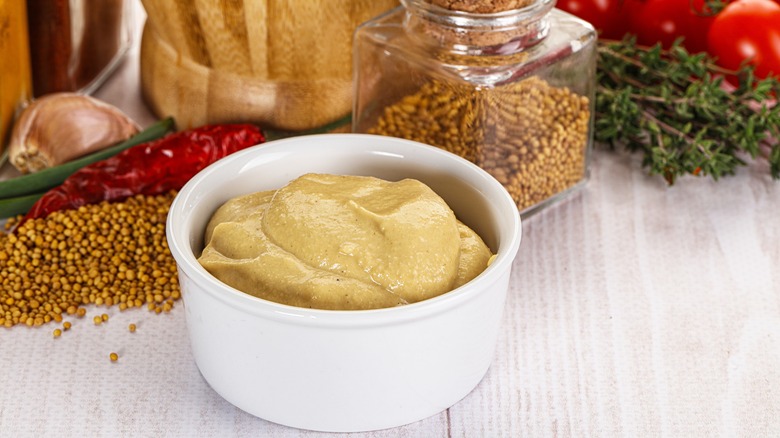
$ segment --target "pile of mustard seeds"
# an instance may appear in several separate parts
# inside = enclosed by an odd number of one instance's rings
[[[32,219],[19,224],[19,219],[11,219],[6,222],[7,233],[0,235],[0,325],[11,328],[16,325],[39,326],[53,321],[61,322],[64,315],[83,317],[86,313],[85,305],[118,306],[120,310],[143,307],[158,313],[169,312],[180,297],[176,265],[168,247],[165,232],[165,224],[169,207],[175,196],[174,192],[154,197],[139,195],[120,202],[108,202],[55,212],[44,219]]]

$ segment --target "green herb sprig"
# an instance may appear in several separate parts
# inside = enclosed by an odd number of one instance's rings
[[[725,70],[716,65],[714,58],[705,53],[690,54],[678,42],[665,51],[658,45],[650,48],[637,46],[634,38],[630,36],[621,41],[599,43],[598,54],[595,135],[596,142],[614,149],[619,148],[643,154],[643,163],[651,174],[661,175],[671,186],[682,174],[707,175],[716,180],[725,175],[733,175],[738,167],[746,165],[746,159],[767,159],[772,177],[780,180],[780,105],[774,105],[774,99],[780,96],[780,83],[774,78],[756,80],[751,66],[745,66],[737,72]],[[723,88],[723,80],[728,74],[739,79],[739,84],[733,92]]]

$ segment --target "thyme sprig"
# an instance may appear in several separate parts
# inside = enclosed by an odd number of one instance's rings
[[[780,105],[774,105],[775,96],[780,96],[780,82],[774,78],[759,80],[754,77],[752,67],[746,66],[735,72],[719,68],[712,57],[705,53],[690,54],[678,42],[668,49],[662,49],[660,45],[648,48],[637,46],[634,38],[630,36],[621,41],[600,41],[598,51],[595,138],[597,143],[614,149],[619,148],[643,154],[643,163],[651,174],[660,175],[671,185],[682,175],[707,175],[716,180],[725,175],[733,175],[738,167],[747,164],[746,158],[768,160],[772,177],[780,180]],[[740,84],[733,91],[724,87],[724,76],[737,77]]]

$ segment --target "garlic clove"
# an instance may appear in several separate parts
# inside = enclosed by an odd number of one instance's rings
[[[12,165],[23,173],[31,173],[67,162],[84,155],[113,145],[130,137],[138,132],[141,127],[116,107],[84,94],[64,92],[46,95],[33,101],[22,110],[14,126],[8,148],[8,157]]]

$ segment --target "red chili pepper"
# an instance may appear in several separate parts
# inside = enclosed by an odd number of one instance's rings
[[[257,126],[245,124],[223,124],[206,126],[171,134],[158,140],[130,148],[112,157],[85,167],[72,174],[59,186],[45,193],[32,207],[22,220],[45,217],[52,212],[65,209],[74,209],[84,205],[98,203],[102,201],[119,201],[137,194],[156,195],[179,189],[198,172],[215,161],[241,149],[264,142],[266,138]]]

